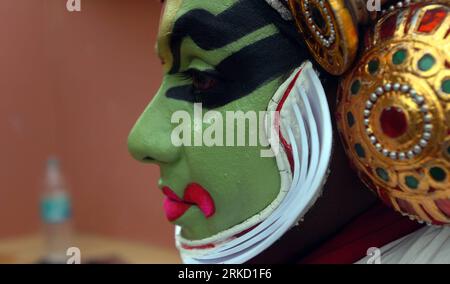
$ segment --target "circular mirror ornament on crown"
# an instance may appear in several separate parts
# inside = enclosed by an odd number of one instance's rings
[[[450,1],[432,1],[425,3],[416,3],[391,9],[382,16],[367,34],[364,51],[361,58],[351,71],[346,74],[339,90],[337,114],[339,132],[350,160],[367,186],[375,192],[387,205],[417,221],[437,225],[450,225],[450,31]]]

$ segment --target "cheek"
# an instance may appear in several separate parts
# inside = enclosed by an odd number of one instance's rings
[[[266,110],[271,99],[274,95],[283,82],[282,76],[274,79],[270,81],[265,83],[256,90],[247,96],[230,104],[228,108],[235,111],[264,111]]]
[[[186,147],[185,152],[185,157],[189,166],[191,178],[195,181],[199,183],[210,191],[214,199],[225,200],[241,199],[250,200],[256,196],[262,196],[271,200],[269,196],[273,197],[272,191],[277,192],[279,189],[279,174],[274,158],[260,158],[260,147],[227,147]]]

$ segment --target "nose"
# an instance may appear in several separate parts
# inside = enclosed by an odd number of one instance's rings
[[[170,120],[170,116],[168,109],[166,113],[162,96],[156,95],[152,102],[147,107],[141,115],[130,132],[128,139],[128,149],[131,155],[138,161],[150,163],[170,163],[175,161],[179,158],[180,148],[173,145],[170,138],[172,127]]]

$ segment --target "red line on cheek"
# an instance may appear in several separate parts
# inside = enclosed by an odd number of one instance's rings
[[[283,147],[286,151],[287,156],[290,166],[292,173],[294,170],[294,165],[293,154],[291,145],[287,142],[283,135],[282,134],[280,129],[279,131],[279,138],[283,146]],[[282,108],[294,86],[302,70],[299,70],[292,81],[290,83],[284,94],[277,107],[276,110],[279,113],[281,113]],[[275,120],[275,124],[279,126],[279,130],[281,127],[279,119],[280,116],[276,116]]]

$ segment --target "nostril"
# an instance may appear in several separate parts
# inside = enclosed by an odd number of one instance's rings
[[[147,156],[143,158],[142,161],[145,162],[153,162],[157,161],[153,158],[149,156]]]

